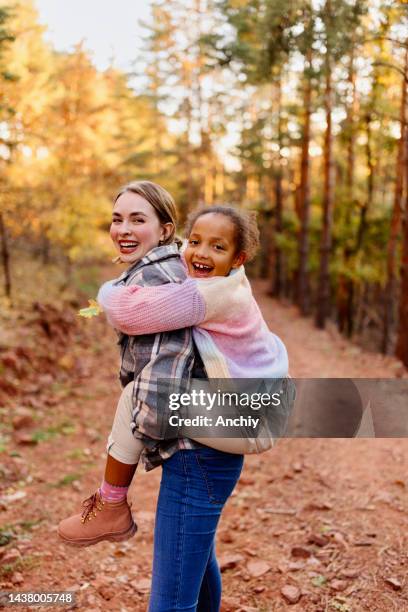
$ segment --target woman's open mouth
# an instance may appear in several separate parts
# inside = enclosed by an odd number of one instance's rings
[[[139,243],[135,241],[119,241],[119,245],[120,251],[123,254],[128,254],[133,252],[139,245]]]
[[[209,276],[214,269],[214,266],[212,266],[205,264],[194,262],[192,264],[193,271],[193,275],[196,277],[205,277]]]

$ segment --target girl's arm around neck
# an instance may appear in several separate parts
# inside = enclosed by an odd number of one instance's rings
[[[150,334],[174,330],[198,325],[205,317],[206,308],[204,300],[197,288],[196,282],[192,279],[188,279],[182,283],[170,283],[154,287],[142,287],[138,285],[124,286],[114,286],[110,280],[100,288],[97,298],[107,317],[108,322],[116,329],[128,335],[137,335]]]

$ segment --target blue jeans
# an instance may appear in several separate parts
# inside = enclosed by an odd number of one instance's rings
[[[221,576],[215,553],[215,533],[223,507],[238,481],[243,465],[243,456],[219,451],[206,447],[190,450],[180,450],[163,463],[161,482],[156,514],[154,541],[154,552],[151,593],[148,612],[167,612],[186,611],[197,612],[218,612],[220,608],[221,594]]]

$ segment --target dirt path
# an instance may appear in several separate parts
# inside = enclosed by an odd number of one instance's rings
[[[275,450],[258,457],[246,457],[244,474],[223,514],[218,533],[218,552],[223,572],[223,608],[225,612],[313,611],[408,610],[407,557],[407,440],[394,439],[325,440],[289,439],[280,441]],[[49,379],[48,409],[32,406],[40,417],[34,425],[36,445],[10,441],[1,457],[3,488],[0,506],[0,560],[0,590],[75,590],[80,610],[145,611],[147,606],[151,564],[154,511],[161,470],[138,474],[131,491],[139,531],[133,540],[120,545],[103,543],[85,550],[70,549],[59,543],[54,529],[59,519],[77,510],[79,502],[98,487],[104,462],[104,446],[118,392],[115,369],[117,361],[114,334],[99,320],[93,341],[77,349],[80,367],[62,383]],[[254,284],[258,301],[271,328],[287,343],[293,376],[345,376],[360,377],[394,376],[401,367],[393,359],[364,353],[331,331],[316,331],[310,321],[299,318],[294,308],[277,304],[265,295],[265,284],[258,282]],[[64,367],[70,372],[69,356]]]

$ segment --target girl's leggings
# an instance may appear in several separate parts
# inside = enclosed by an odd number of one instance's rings
[[[107,449],[108,453],[120,462],[127,464],[137,464],[141,453],[144,447],[142,442],[134,437],[131,430],[131,423],[133,420],[133,382],[130,382],[123,390],[119,399],[111,433],[108,438]],[[205,445],[227,453],[246,454],[263,452],[272,446],[273,441],[270,437],[260,438],[249,438],[245,437],[237,438],[227,438],[211,437],[211,427],[208,430],[208,437],[194,437],[192,438]]]

